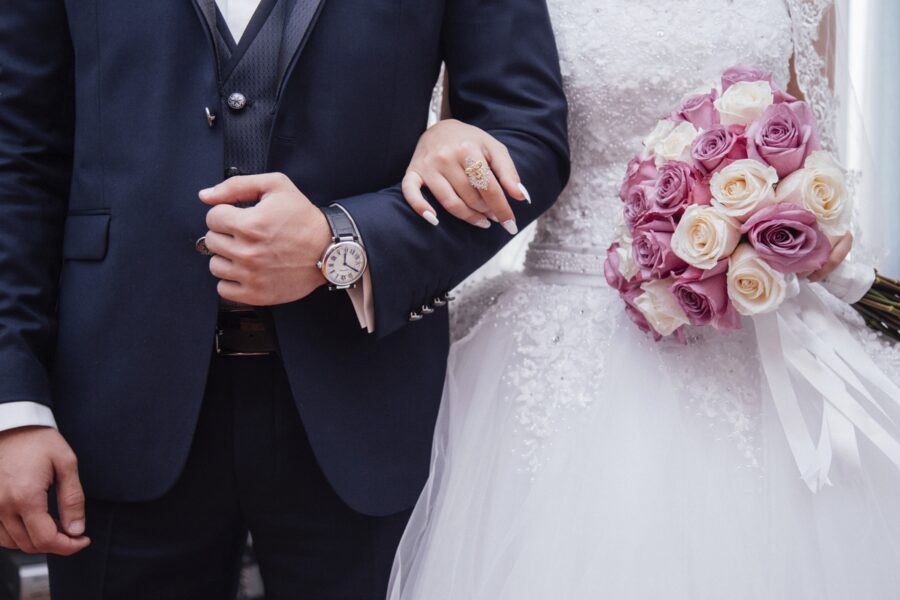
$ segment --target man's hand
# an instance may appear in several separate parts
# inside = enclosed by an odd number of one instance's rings
[[[207,214],[206,246],[213,255],[210,261],[210,272],[219,279],[218,292],[224,299],[255,306],[267,306],[291,302],[305,297],[327,282],[316,264],[332,240],[331,230],[322,212],[282,173],[233,177],[214,187],[200,192],[200,200],[214,207]],[[258,204],[251,208],[236,208],[234,203],[258,200]]]
[[[46,427],[23,427],[0,433],[0,546],[11,549],[19,549],[28,553],[48,553],[66,556],[71,555],[87,547],[91,542],[85,535],[85,500],[78,474],[75,454],[61,435],[54,429]],[[55,481],[61,522],[61,528],[48,513],[48,490]]]

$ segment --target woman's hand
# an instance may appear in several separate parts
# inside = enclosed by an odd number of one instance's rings
[[[407,202],[424,219],[433,225],[438,225],[437,213],[422,194],[421,187],[427,187],[437,200],[450,214],[475,226],[486,229],[491,226],[490,220],[500,223],[512,236],[518,232],[514,214],[504,192],[516,200],[530,202],[529,192],[521,183],[515,166],[505,146],[482,130],[453,119],[446,119],[433,126],[422,135],[402,184],[402,191]],[[486,189],[477,189],[470,181],[466,167],[480,162],[491,169],[485,180]]]
[[[853,242],[853,237],[851,233],[847,233],[837,240],[833,247],[827,262],[823,267],[809,275],[807,279],[811,282],[819,282],[827,278],[846,258],[852,248]]]

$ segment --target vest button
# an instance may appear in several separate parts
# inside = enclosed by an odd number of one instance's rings
[[[229,108],[235,111],[241,111],[247,106],[248,102],[247,98],[241,93],[236,92],[229,95],[227,99],[227,104]]]
[[[225,171],[225,179],[241,175],[241,170],[237,167],[231,166],[233,167],[228,167]]]

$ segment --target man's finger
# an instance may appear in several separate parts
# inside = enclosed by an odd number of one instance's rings
[[[35,511],[23,516],[23,521],[33,545],[35,551],[65,556],[73,554],[85,548],[90,544],[90,540],[84,536],[71,537],[59,531],[55,522],[46,511]]]
[[[486,146],[484,150],[489,163],[496,177],[506,194],[515,199],[531,204],[530,194],[522,183],[512,158],[506,146],[492,139]]]
[[[0,546],[7,549],[16,549],[17,547],[13,539],[6,530],[6,528],[0,522]]]
[[[211,274],[218,279],[223,280],[232,281],[237,283],[241,282],[241,278],[239,270],[233,262],[221,256],[216,255],[211,257],[209,267]]]
[[[83,535],[86,529],[85,512],[85,497],[78,473],[77,462],[73,453],[64,457],[54,460],[54,466],[56,481],[57,500],[61,523],[64,530],[68,535],[75,537]]]
[[[413,210],[429,223],[436,227],[439,223],[436,212],[421,192],[424,182],[419,174],[414,171],[409,171],[402,181],[401,188],[404,198]]]
[[[12,539],[16,547],[22,551],[28,553],[35,553],[36,551],[34,546],[21,519],[18,515],[12,515],[3,519],[3,526]]]
[[[207,248],[212,255],[222,256],[230,260],[236,260],[241,250],[247,243],[233,236],[210,231],[205,236]]]
[[[233,281],[221,280],[217,285],[217,290],[220,297],[230,301],[244,304],[248,304],[246,295],[246,291],[242,285]]]
[[[208,205],[233,204],[240,202],[253,202],[261,199],[267,194],[293,185],[285,175],[280,173],[269,173],[265,174],[232,177],[211,188],[204,189],[199,192],[199,198]]]
[[[215,206],[207,212],[206,221],[207,226],[211,231],[227,235],[235,235],[239,227],[238,222],[243,210],[228,204]]]

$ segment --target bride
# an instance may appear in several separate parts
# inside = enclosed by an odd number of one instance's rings
[[[569,100],[573,172],[567,192],[541,220],[528,251],[525,272],[488,279],[466,294],[455,316],[456,333],[433,450],[431,475],[397,553],[389,596],[393,600],[772,599],[895,599],[900,597],[900,471],[864,436],[859,436],[859,462],[842,460],[837,450],[828,477],[831,484],[814,493],[800,476],[764,380],[752,325],[729,334],[692,330],[685,346],[666,340],[655,344],[628,321],[617,293],[604,283],[602,264],[619,217],[618,188],[627,163],[657,119],[690,90],[711,88],[728,66],[745,63],[773,73],[776,83],[806,97],[815,110],[826,143],[833,139],[834,103],[816,41],[831,15],[828,0],[549,0]],[[866,330],[848,306],[817,290],[892,382],[900,382],[900,352]],[[487,134],[447,120],[423,136],[410,172],[437,146]],[[432,222],[423,198],[406,190],[411,204]],[[806,407],[809,423],[817,416],[813,407]]]

